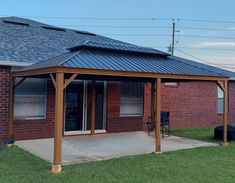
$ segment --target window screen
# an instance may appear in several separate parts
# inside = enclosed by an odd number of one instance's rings
[[[14,117],[17,118],[21,118],[28,119],[26,118],[32,119],[45,118],[46,116],[46,81],[45,79],[31,78],[27,78],[18,86],[17,87],[15,91],[14,110]],[[16,83],[20,80],[18,79],[17,78]]]
[[[219,88],[221,87],[218,87],[217,94],[217,107],[218,113],[223,113],[224,104],[224,100],[223,91]]]
[[[121,87],[121,91],[120,110],[120,115],[123,116],[141,116],[143,112],[143,83],[135,82],[122,82]]]

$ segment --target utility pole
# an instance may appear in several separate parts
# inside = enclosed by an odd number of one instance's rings
[[[171,54],[174,55],[174,51],[175,39],[175,23],[173,18],[172,31],[172,39],[171,50]]]

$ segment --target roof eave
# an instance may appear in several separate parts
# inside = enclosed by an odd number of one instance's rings
[[[21,67],[25,67],[29,66],[33,64],[33,62],[27,62],[21,61],[23,62],[19,61],[2,61],[1,59],[0,64],[2,66],[10,66]]]
[[[184,80],[190,80],[201,81],[199,80],[206,81],[213,81],[224,80],[228,81],[230,77],[222,76],[209,76],[189,75],[170,74],[158,73],[137,72],[130,71],[126,71],[106,70],[90,69],[78,68],[74,68],[57,66],[55,67],[49,67],[30,70],[16,71],[12,72],[12,76],[15,77],[23,77],[40,75],[44,75],[52,73],[60,72],[73,74],[74,73],[85,75],[93,75],[114,76],[131,77],[152,78],[175,79]]]

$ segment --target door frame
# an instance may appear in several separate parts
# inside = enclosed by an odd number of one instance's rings
[[[87,102],[88,84],[87,84],[89,80],[82,80],[83,82],[83,102],[82,107],[83,105],[82,111],[83,109],[82,124],[82,130],[70,131],[65,131],[66,117],[66,90],[65,88],[64,95],[64,128],[63,132],[65,136],[70,135],[81,135],[90,134],[91,132],[91,130],[85,130],[87,127]],[[104,89],[103,106],[103,125],[104,129],[95,130],[95,133],[106,133],[106,123],[107,105],[107,81],[103,81],[104,83]]]

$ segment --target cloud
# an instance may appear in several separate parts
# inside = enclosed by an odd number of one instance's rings
[[[231,42],[219,41],[215,41],[213,42],[200,42],[192,45],[193,48],[209,48],[224,47],[228,47],[226,48],[230,47],[235,48],[235,42]]]
[[[235,30],[235,27],[229,27],[228,30],[232,30],[231,31]]]

